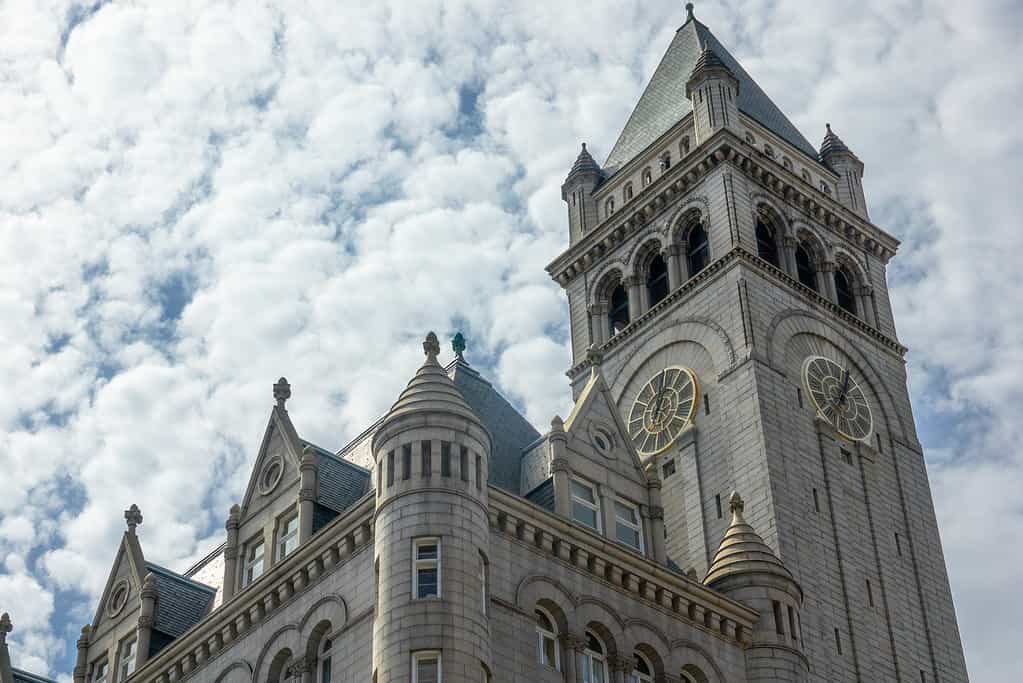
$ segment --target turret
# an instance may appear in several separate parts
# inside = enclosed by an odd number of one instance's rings
[[[758,611],[760,616],[750,637],[751,645],[746,651],[747,680],[751,683],[781,680],[798,682],[807,680],[809,673],[807,660],[804,654],[801,624],[802,590],[791,573],[743,517],[744,503],[738,493],[733,492],[730,498],[731,522],[718,548],[704,581],[706,585]]]
[[[741,134],[738,105],[739,81],[734,74],[707,43],[700,55],[686,84],[686,96],[692,103],[696,144],[701,144],[720,129],[728,129],[737,134]]]
[[[376,508],[374,546],[377,575],[377,601],[374,624],[373,663],[377,683],[408,681],[410,666],[416,668],[419,680],[439,680],[438,666],[446,683],[479,682],[484,667],[492,671],[487,613],[487,566],[490,555],[487,487],[492,438],[438,362],[439,344],[432,331],[423,344],[426,360],[379,425],[372,442],[375,465]]]
[[[570,233],[570,244],[574,244],[585,234],[596,226],[599,221],[598,207],[592,195],[604,177],[599,166],[587,150],[586,143],[582,143],[582,149],[562,186],[562,198],[568,206]]]
[[[832,130],[829,122],[826,126],[826,133],[820,149],[820,160],[840,176],[837,187],[837,199],[842,204],[865,219],[869,220],[862,183],[864,165],[837,135]]]

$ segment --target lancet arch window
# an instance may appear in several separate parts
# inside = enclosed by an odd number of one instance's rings
[[[854,315],[857,315],[857,308],[854,287],[855,280],[848,270],[845,266],[839,265],[834,272],[834,282],[835,286],[836,302],[841,308]]]
[[[608,320],[610,333],[612,336],[625,328],[630,323],[629,310],[629,303],[628,294],[623,284],[619,281],[613,289],[612,289],[608,298]]]
[[[591,631],[586,631],[586,645],[582,657],[582,677],[583,683],[608,683],[609,679],[607,668],[607,650],[602,640]]]
[[[641,183],[642,187],[646,187],[652,183],[652,172],[650,168],[647,168],[643,170],[641,177]]]
[[[692,227],[687,236],[686,251],[686,255],[688,271],[688,276],[693,277],[707,266],[710,258],[708,237],[702,223],[698,223]]]
[[[800,283],[816,292],[818,291],[817,278],[817,273],[813,258],[810,250],[804,243],[800,242],[796,247],[795,256],[797,275]]]
[[[756,234],[757,248],[759,257],[779,269],[778,243],[776,237],[776,231],[762,218],[758,218],[756,225]]]
[[[648,263],[646,277],[646,285],[647,289],[649,306],[652,307],[668,296],[669,290],[669,283],[668,268],[664,259],[660,254],[656,254]]]

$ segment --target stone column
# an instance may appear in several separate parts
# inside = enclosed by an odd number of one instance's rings
[[[796,262],[796,251],[798,244],[798,239],[792,235],[785,235],[783,238],[783,245],[784,261],[783,266],[787,273],[798,280],[798,274]]]
[[[561,418],[556,415],[552,420],[549,439],[551,459],[551,467],[555,498],[555,513],[567,518],[571,518],[571,467],[566,456],[567,438]]]
[[[665,532],[664,521],[664,510],[661,495],[662,484],[656,473],[655,469],[648,474],[649,513],[650,523],[649,523],[651,542],[648,548],[648,552],[659,564],[666,564]]]
[[[639,276],[631,275],[622,280],[627,292],[630,323],[634,322],[642,314],[641,301],[641,282]]]
[[[91,633],[91,626],[87,624],[82,628],[80,637],[77,642],[77,650],[76,663],[73,672],[73,678],[75,683],[84,683],[88,674],[88,667],[87,654]]]
[[[226,523],[227,537],[224,554],[225,560],[223,591],[223,603],[228,602],[235,594],[238,581],[237,561],[240,549],[239,548],[240,507],[236,504],[231,507],[229,516]]]
[[[669,284],[669,290],[673,291],[679,287],[683,281],[681,261],[681,257],[684,252],[682,246],[677,244],[670,244],[663,250],[662,255],[666,262],[668,272]]]
[[[598,488],[599,492],[602,517],[603,535],[608,538],[615,539],[614,493],[613,489],[604,484],[600,484]]]
[[[632,673],[634,662],[631,656],[619,655],[613,655],[608,657],[608,663],[611,670],[611,680],[615,683],[626,683],[627,676]]]
[[[818,270],[818,280],[820,285],[819,290],[827,299],[833,303],[837,303],[837,294],[835,286],[834,275],[837,266],[834,261],[823,261]]]
[[[140,594],[140,611],[138,619],[138,629],[136,655],[136,668],[140,668],[148,660],[152,630],[154,623],[156,601],[158,596],[155,578],[151,572],[146,574]]]
[[[304,683],[313,683],[313,679],[315,668],[314,664],[307,659],[303,657],[294,661],[292,665],[293,681]]]
[[[867,285],[857,288],[857,302],[861,319],[869,325],[876,327],[877,323],[874,315],[873,300],[873,288]]]
[[[599,302],[588,305],[588,310],[590,318],[591,334],[591,343],[595,344],[599,346],[606,342],[609,335],[608,306],[607,302]]]
[[[305,543],[312,536],[313,527],[314,504],[316,497],[316,482],[318,470],[315,454],[311,446],[305,446],[300,466],[301,474],[301,480],[299,496],[299,544]]]
[[[585,649],[585,638],[571,633],[560,634],[559,638],[562,648],[562,662],[565,674],[565,680],[569,683],[582,683],[582,671],[579,662],[580,653]]]

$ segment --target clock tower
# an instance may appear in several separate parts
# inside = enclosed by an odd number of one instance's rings
[[[547,269],[569,296],[573,365],[568,373],[577,396],[595,367],[604,377],[638,453],[662,480],[667,556],[684,571],[703,581],[730,522],[729,492],[739,490],[746,501],[746,519],[791,572],[803,592],[802,621],[792,625],[813,681],[967,681],[967,674],[921,446],[917,438],[906,381],[905,349],[897,339],[885,272],[900,243],[869,220],[861,181],[864,165],[828,125],[820,148],[812,146],[693,13],[692,6],[603,165],[583,147],[561,190],[569,212],[569,247]]]

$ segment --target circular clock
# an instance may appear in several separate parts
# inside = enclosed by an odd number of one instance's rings
[[[841,435],[852,440],[866,440],[872,432],[872,415],[865,393],[853,377],[849,369],[830,359],[820,356],[810,356],[803,363],[803,379],[808,393],[820,417],[832,424]]]
[[[667,450],[692,422],[699,395],[699,389],[695,375],[690,369],[671,365],[658,372],[640,389],[633,403],[628,420],[628,432],[639,455],[644,458],[656,455]]]

